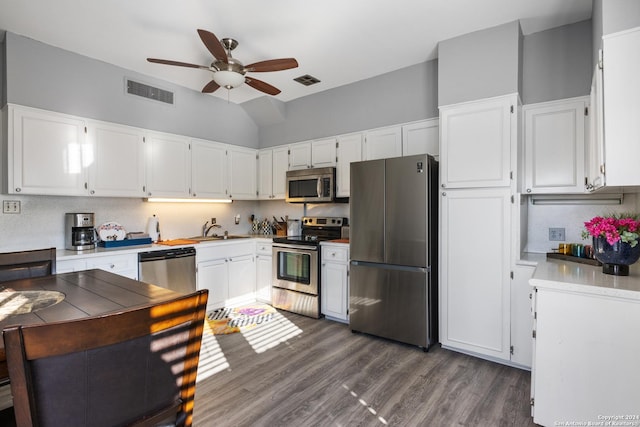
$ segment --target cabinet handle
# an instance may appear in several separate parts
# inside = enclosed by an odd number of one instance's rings
[[[446,188],[446,184],[444,183],[442,183],[441,186],[442,188]]]
[[[115,268],[115,266],[116,265],[112,264],[110,266],[111,269]]]
[[[92,195],[96,194],[95,193],[95,190],[91,190],[90,193]]]
[[[442,196],[446,196],[448,194],[446,192],[442,192]]]
[[[331,255],[333,256],[331,257],[335,257],[336,255],[336,254],[334,251]]]
[[[528,192],[526,193],[531,193],[532,191],[532,190],[528,188],[526,191]]]
[[[15,191],[17,192],[21,192],[21,188],[16,188]]]

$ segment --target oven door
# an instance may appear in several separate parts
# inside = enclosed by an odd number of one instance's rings
[[[273,286],[279,288],[287,289],[314,295],[318,295],[318,246],[311,246],[288,244],[279,244],[273,243]]]

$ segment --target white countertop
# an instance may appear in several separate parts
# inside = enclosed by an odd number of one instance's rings
[[[546,259],[546,254],[523,254],[521,263],[526,265],[537,264],[530,284],[538,288],[554,289],[575,292],[640,300],[640,263],[636,263],[630,266],[630,276],[615,276],[602,273],[602,267],[554,259]]]
[[[241,235],[249,238],[245,239],[226,239],[206,241],[190,244],[173,246],[158,244],[149,244],[143,245],[125,246],[110,248],[97,247],[96,249],[83,251],[75,251],[63,249],[56,250],[56,258],[58,261],[100,256],[134,254],[141,252],[152,251],[166,250],[174,248],[190,247],[192,246],[196,248],[206,246],[246,242],[250,240],[267,240],[271,242],[274,236],[261,234]]]

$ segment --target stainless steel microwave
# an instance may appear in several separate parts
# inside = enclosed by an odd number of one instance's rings
[[[316,168],[286,171],[286,201],[292,203],[328,203],[335,201],[335,192],[336,188],[335,183],[336,171],[336,167],[328,167],[324,168]]]

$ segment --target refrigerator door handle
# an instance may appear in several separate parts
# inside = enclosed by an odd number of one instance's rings
[[[378,268],[392,270],[407,271],[411,271],[425,273],[431,273],[431,266],[421,267],[406,266],[391,264],[384,264],[367,262],[365,261],[351,260],[350,264],[353,266],[360,266]]]

